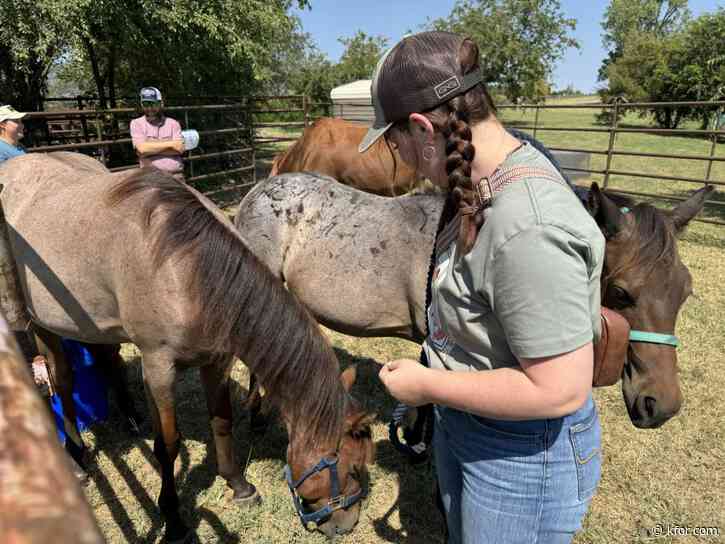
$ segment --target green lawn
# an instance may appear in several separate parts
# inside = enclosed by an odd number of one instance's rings
[[[610,137],[609,132],[549,131],[545,128],[605,128],[595,123],[595,115],[600,112],[600,108],[573,108],[569,109],[541,108],[539,115],[536,137],[548,146],[560,148],[575,148],[596,151],[607,151]],[[700,155],[709,156],[712,150],[712,140],[701,136],[676,135],[675,136],[637,133],[618,133],[613,150],[618,151],[686,155]],[[708,161],[624,156],[614,154],[609,170],[658,175],[704,179],[707,171]],[[682,197],[702,185],[695,183],[619,175],[610,175],[608,182],[608,188],[667,196]],[[503,122],[512,126],[533,125],[535,120],[535,109],[512,109],[506,108],[499,111]],[[639,117],[635,112],[629,112],[620,122],[620,126],[631,128],[653,126],[651,119]],[[702,217],[725,221],[725,208],[721,205],[708,205]],[[709,180],[725,183],[725,162],[713,162]],[[608,156],[600,154],[591,154],[591,170],[605,170]],[[557,101],[551,104],[572,104],[592,101],[591,96]],[[578,182],[585,184],[595,181],[602,185],[605,176],[593,173],[588,179]],[[714,157],[725,157],[725,141],[715,145]],[[723,202],[725,198],[720,190],[712,200]],[[699,128],[695,123],[688,123],[685,128]]]

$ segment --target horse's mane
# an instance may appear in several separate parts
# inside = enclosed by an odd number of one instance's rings
[[[635,220],[634,228],[619,234],[628,238],[624,241],[632,247],[632,251],[628,252],[627,257],[613,268],[605,270],[606,279],[625,273],[635,268],[646,268],[649,274],[656,266],[665,266],[670,263],[676,254],[676,237],[673,225],[667,218],[666,213],[648,203],[642,202],[637,203],[632,199],[622,194],[606,191],[605,195],[620,208],[628,208]]]
[[[231,227],[218,219],[186,185],[153,168],[143,168],[111,187],[107,198],[110,205],[115,206],[136,196],[145,227],[150,230],[154,224],[152,254],[157,265],[173,256],[183,256],[182,266],[188,267],[189,291],[199,309],[196,321],[200,332],[199,344],[211,354],[233,353],[239,356],[257,377],[268,398],[289,420],[290,425],[303,425],[312,431],[307,437],[336,443],[341,433],[347,396],[339,378],[339,364],[330,345],[306,310],[272,273],[254,256]]]

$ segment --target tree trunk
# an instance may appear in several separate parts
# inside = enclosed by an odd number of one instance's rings
[[[98,96],[98,109],[107,109],[107,102],[105,88],[105,79],[101,72],[99,65],[98,58],[94,47],[90,40],[90,39],[84,37],[83,42],[90,61],[94,79],[96,85]]]

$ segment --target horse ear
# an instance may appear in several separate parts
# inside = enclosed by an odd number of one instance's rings
[[[354,365],[349,367],[343,371],[340,377],[342,384],[344,388],[349,393],[355,381],[356,377],[356,368]]]
[[[672,210],[671,217],[678,233],[682,231],[687,225],[691,219],[695,217],[702,209],[707,199],[714,190],[714,186],[710,185],[706,185],[695,192],[686,200],[682,202]]]
[[[596,182],[593,182],[590,188],[586,206],[588,210],[599,226],[607,239],[615,237],[620,230],[623,218],[623,214],[617,205],[602,192]]]

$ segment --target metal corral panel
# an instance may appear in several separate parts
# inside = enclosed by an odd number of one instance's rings
[[[337,87],[331,91],[331,97],[333,104],[333,116],[340,117],[349,121],[353,121],[371,125],[374,119],[374,112],[372,106],[370,90],[371,80],[359,80],[354,82]]]
[[[582,172],[578,170],[587,170],[591,169],[591,153],[576,151],[552,151],[552,153],[559,163],[562,168],[569,176],[572,180],[583,179],[589,179],[592,175],[588,172]]]

